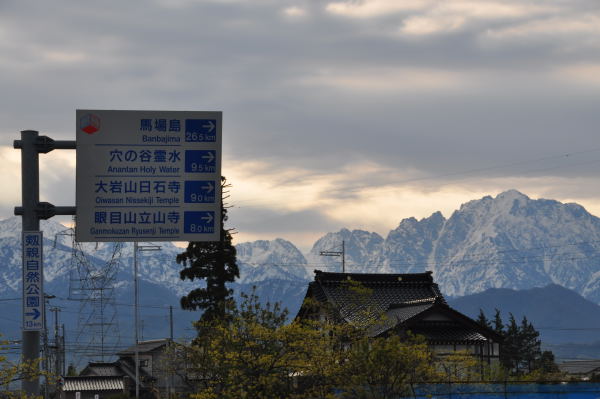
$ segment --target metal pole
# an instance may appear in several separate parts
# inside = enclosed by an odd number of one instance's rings
[[[173,382],[173,378],[172,374],[171,365],[168,366],[167,387],[167,399],[171,398],[171,393]],[[173,341],[173,307],[171,304],[169,307],[169,316],[170,334],[170,338],[169,345],[171,348],[171,345]],[[173,353],[170,353],[170,356],[173,356]]]
[[[345,242],[343,239],[342,244],[342,273],[345,273]]]
[[[138,307],[139,303],[138,286],[138,262],[137,258],[138,248],[138,243],[134,241],[134,252],[133,256],[134,264],[134,304],[135,344],[135,376],[136,384],[135,395],[136,399],[139,399],[139,350],[138,346],[139,342],[138,338],[139,324],[139,316]]]
[[[173,307],[171,304],[169,307],[169,312],[170,330],[170,339],[172,342],[173,338]]]
[[[44,371],[46,374],[44,377],[44,384],[43,393],[44,399],[48,399],[49,382],[48,378],[49,366],[49,362],[48,339],[48,333],[46,311],[46,306],[44,306],[44,314],[43,327],[44,331],[43,342],[43,355]],[[47,296],[45,296],[44,301],[45,305],[49,305],[49,300]]]
[[[66,358],[65,337],[65,326],[63,323],[62,325],[61,347],[61,371],[60,375],[65,377],[66,372],[65,368],[66,364]]]
[[[105,333],[104,324],[104,320],[103,305],[104,307],[103,298],[103,291],[104,291],[103,287],[100,287],[100,317],[101,339],[101,361],[104,362],[104,331]]]
[[[59,376],[61,376],[60,366],[61,348],[61,343],[59,339],[59,328],[58,313],[61,309],[57,307],[51,309],[54,313],[55,326],[54,327],[55,352],[55,358],[54,373]]]
[[[36,214],[36,208],[39,202],[39,154],[35,145],[38,135],[37,131],[29,130],[21,131],[21,141],[22,145],[21,152],[22,199],[23,214],[22,217],[22,231],[40,231],[40,226],[39,220]],[[22,352],[23,362],[30,363],[36,362],[39,358],[40,344],[40,331],[28,331],[22,330]],[[31,378],[22,380],[22,390],[29,396],[37,396],[39,393],[39,364],[33,371]]]
[[[135,302],[134,306],[135,320],[135,364],[136,394],[136,399],[139,399],[139,390],[140,386],[139,381],[139,346],[138,348],[139,340],[139,289],[138,266],[138,251],[156,251],[161,249],[160,246],[153,245],[139,246],[137,240],[134,243],[133,255],[134,267],[134,297]]]

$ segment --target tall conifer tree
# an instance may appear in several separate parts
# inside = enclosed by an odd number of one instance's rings
[[[493,330],[498,334],[503,336],[505,334],[503,322],[501,318],[500,310],[496,308],[495,313],[493,325]]]
[[[480,307],[480,312],[476,321],[477,321],[477,323],[484,327],[489,328],[491,329],[492,327],[490,322],[486,317],[482,309]]]
[[[220,226],[220,241],[214,242],[190,242],[184,252],[177,255],[176,261],[185,267],[179,272],[182,280],[188,279],[192,281],[196,279],[205,281],[205,287],[196,288],[181,298],[181,305],[183,309],[196,310],[205,310],[201,317],[201,321],[209,321],[225,317],[233,301],[232,290],[226,287],[226,283],[232,283],[239,275],[239,270],[236,261],[236,250],[232,243],[232,238],[230,230],[225,229],[224,225],[228,218],[227,209],[223,203],[223,193],[221,200],[222,208]],[[223,176],[221,182],[222,193],[228,186]]]

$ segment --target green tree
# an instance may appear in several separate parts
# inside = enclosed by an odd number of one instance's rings
[[[480,311],[477,320],[476,318],[477,323],[484,327],[489,328],[491,329],[492,327],[491,323],[486,317],[482,309],[480,307]]]
[[[509,321],[506,326],[506,330],[504,334],[504,340],[500,356],[500,362],[506,369],[512,371],[516,374],[520,374],[523,358],[523,354],[521,350],[522,346],[522,336],[521,331],[512,313],[509,313]]]
[[[527,318],[524,316],[522,320],[519,332],[520,335],[519,340],[519,351],[521,355],[523,363],[521,367],[529,372],[534,370],[536,360],[540,358],[542,353],[541,348],[541,342],[539,339],[539,332],[534,328],[532,324],[528,322]]]
[[[195,399],[231,398],[262,399],[270,398],[291,399],[307,398],[326,399],[358,397],[378,399],[395,397],[400,393],[410,392],[411,385],[436,376],[431,355],[423,338],[413,337],[402,339],[395,334],[389,337],[369,338],[366,331],[347,324],[338,324],[320,319],[298,320],[286,325],[287,312],[277,305],[261,304],[254,294],[242,295],[242,303],[229,310],[230,317],[223,319],[200,320],[198,328],[204,332],[196,338],[190,347],[177,353],[183,357],[177,364],[184,365],[196,384]]]
[[[484,375],[490,373],[482,370],[482,363],[472,354],[466,351],[456,351],[450,354],[445,355],[436,360],[436,366],[439,372],[439,376],[441,380],[452,382],[469,381],[476,381],[482,379]]]
[[[540,373],[545,376],[554,376],[560,373],[560,369],[556,363],[554,354],[550,351],[542,351],[539,357],[535,361],[534,365],[534,369]]]
[[[365,336],[352,344],[347,354],[347,365],[342,371],[343,378],[339,386],[342,398],[353,398],[390,399],[402,396],[414,395],[414,385],[423,382],[437,380],[438,376],[434,363],[433,355],[428,349],[426,341],[423,337],[409,335],[402,339],[399,335],[394,334],[387,337],[370,338]]]
[[[198,329],[204,332],[196,338],[192,346],[185,352],[193,374],[197,376],[197,393],[193,396],[198,399],[219,398],[280,398],[289,396],[291,387],[289,377],[294,368],[296,362],[293,344],[297,338],[294,329],[284,325],[288,313],[280,309],[278,305],[261,305],[257,297],[253,294],[248,295],[242,294],[242,301],[239,308],[234,308],[229,311],[230,316],[226,319],[211,319],[198,321]]]
[[[517,324],[513,314],[510,314],[509,322],[504,327],[499,309],[495,309],[495,316],[492,323],[487,324],[492,326],[493,330],[504,338],[501,348],[500,359],[501,369],[495,370],[490,369],[486,371],[491,377],[499,379],[507,378],[510,374],[533,381],[555,380],[561,377],[560,372],[554,360],[554,354],[550,351],[541,351],[541,345],[540,334],[524,315],[521,324]],[[488,320],[481,309],[477,322],[482,325]]]
[[[8,357],[4,354],[7,350],[9,344],[7,341],[0,339],[0,389],[2,392],[1,396],[10,399],[23,399],[28,398],[26,394],[18,390],[11,390],[11,385],[25,379],[31,379],[44,374],[39,368],[41,358],[33,362],[16,362],[10,361]]]
[[[234,281],[239,275],[239,270],[236,261],[236,250],[232,243],[232,238],[230,230],[225,229],[225,223],[228,219],[227,209],[223,204],[223,196],[221,200],[220,240],[215,242],[190,242],[184,252],[177,255],[176,262],[185,266],[180,272],[181,279],[196,280],[194,279],[204,280],[205,286],[194,289],[181,299],[181,308],[193,310],[200,309],[204,311],[201,317],[202,320],[210,320],[225,317],[233,299],[231,290],[225,285]],[[223,176],[221,186],[223,192],[228,186]]]
[[[501,318],[500,309],[499,311],[496,307],[493,325],[493,330],[498,334],[502,336],[505,334],[503,322]]]
[[[67,371],[67,376],[77,376],[78,374],[74,365],[75,364],[71,364],[73,363],[69,364]]]

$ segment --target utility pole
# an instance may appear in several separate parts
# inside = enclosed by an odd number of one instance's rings
[[[66,374],[66,355],[65,334],[65,326],[63,323],[62,325],[61,347],[61,362],[60,375],[63,376]]]
[[[50,371],[49,352],[48,337],[47,318],[45,313],[46,311],[46,306],[44,306],[44,317],[43,324],[44,328],[43,347],[43,351],[44,371],[47,373],[44,378],[44,399],[48,399],[49,391],[49,384],[48,375]],[[45,294],[44,296],[45,304],[49,305],[49,300],[56,297],[53,295],[49,295]]]
[[[21,150],[22,205],[19,207],[15,207],[14,214],[22,217],[22,231],[40,231],[40,219],[48,219],[56,215],[75,215],[76,207],[58,207],[46,202],[40,203],[39,198],[39,154],[49,152],[55,149],[76,149],[76,141],[57,141],[45,136],[39,136],[39,131],[25,130],[21,132],[21,140],[14,140],[13,147]],[[27,330],[23,325],[22,330],[22,360],[27,363],[34,363],[39,359],[40,351],[40,330]],[[22,381],[22,389],[27,396],[37,396],[39,392],[39,384],[38,365],[31,377]],[[43,273],[40,277],[43,282]]]
[[[43,322],[44,326],[43,347],[43,353],[44,371],[47,373],[49,372],[49,363],[48,342],[48,338],[47,319],[45,313]],[[47,374],[44,377],[44,388],[43,393],[44,399],[48,399],[48,378]],[[48,304],[48,296],[45,297],[46,304]],[[46,306],[44,306],[44,314],[46,309]]]
[[[135,343],[135,385],[136,383],[135,395],[136,399],[139,399],[139,391],[140,387],[139,378],[139,314],[139,296],[138,261],[138,251],[157,251],[161,250],[161,247],[157,245],[146,245],[140,246],[137,241],[134,241],[133,267],[134,271],[134,327],[135,331],[134,335]]]
[[[135,395],[136,399],[139,399],[139,339],[138,335],[139,327],[139,312],[138,308],[139,304],[138,283],[138,260],[137,262],[138,245],[137,240],[134,244],[134,309],[135,347]]]
[[[169,341],[168,348],[171,349],[173,342],[173,305],[169,305]],[[173,374],[171,369],[173,365],[169,364],[167,367],[168,374],[167,375],[167,399],[171,399],[171,390],[173,386]],[[173,355],[173,353],[170,353],[171,358]]]
[[[54,314],[54,340],[55,356],[54,373],[58,375],[62,375],[60,366],[62,358],[62,347],[60,338],[59,333],[59,329],[58,312],[61,311],[59,307],[54,307],[50,309]]]
[[[169,307],[169,316],[170,334],[170,340],[173,341],[173,307],[171,304]]]
[[[342,267],[342,273],[345,273],[345,242],[346,241],[342,240],[342,247],[341,251],[330,251],[332,250],[326,251],[320,251],[319,255],[322,256],[332,256],[341,257]]]

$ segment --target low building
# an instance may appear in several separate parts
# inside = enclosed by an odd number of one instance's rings
[[[60,399],[101,399],[118,394],[129,394],[127,385],[124,378],[119,376],[79,376],[75,377],[64,377],[61,382],[59,389],[59,395]]]
[[[600,360],[576,360],[574,361],[567,361],[562,363],[558,365],[561,372],[565,373],[570,376],[584,381],[593,380],[598,381],[598,378],[600,378]]]
[[[480,358],[482,362],[493,364],[499,362],[499,354],[502,337],[490,329],[485,327],[450,307],[445,300],[438,287],[433,281],[431,272],[412,274],[372,274],[350,273],[331,273],[315,270],[315,281],[309,283],[305,299],[297,317],[319,319],[362,326],[366,319],[383,316],[384,322],[375,324],[367,331],[372,338],[394,333],[405,337],[409,332],[424,336],[435,355],[443,355],[461,351],[466,351]],[[354,286],[364,287],[366,290],[351,289],[349,282],[355,282]]]
[[[60,392],[60,399],[101,399],[115,393],[124,393],[129,396],[135,396],[136,386],[135,357],[138,352],[139,370],[139,387],[140,397],[148,399],[164,397],[168,397],[168,392],[189,392],[190,384],[185,382],[187,375],[182,377],[175,372],[169,372],[168,361],[168,349],[170,345],[174,345],[169,338],[139,342],[136,349],[135,345],[116,353],[119,357],[115,362],[91,362],[83,369],[78,377],[64,377]]]

